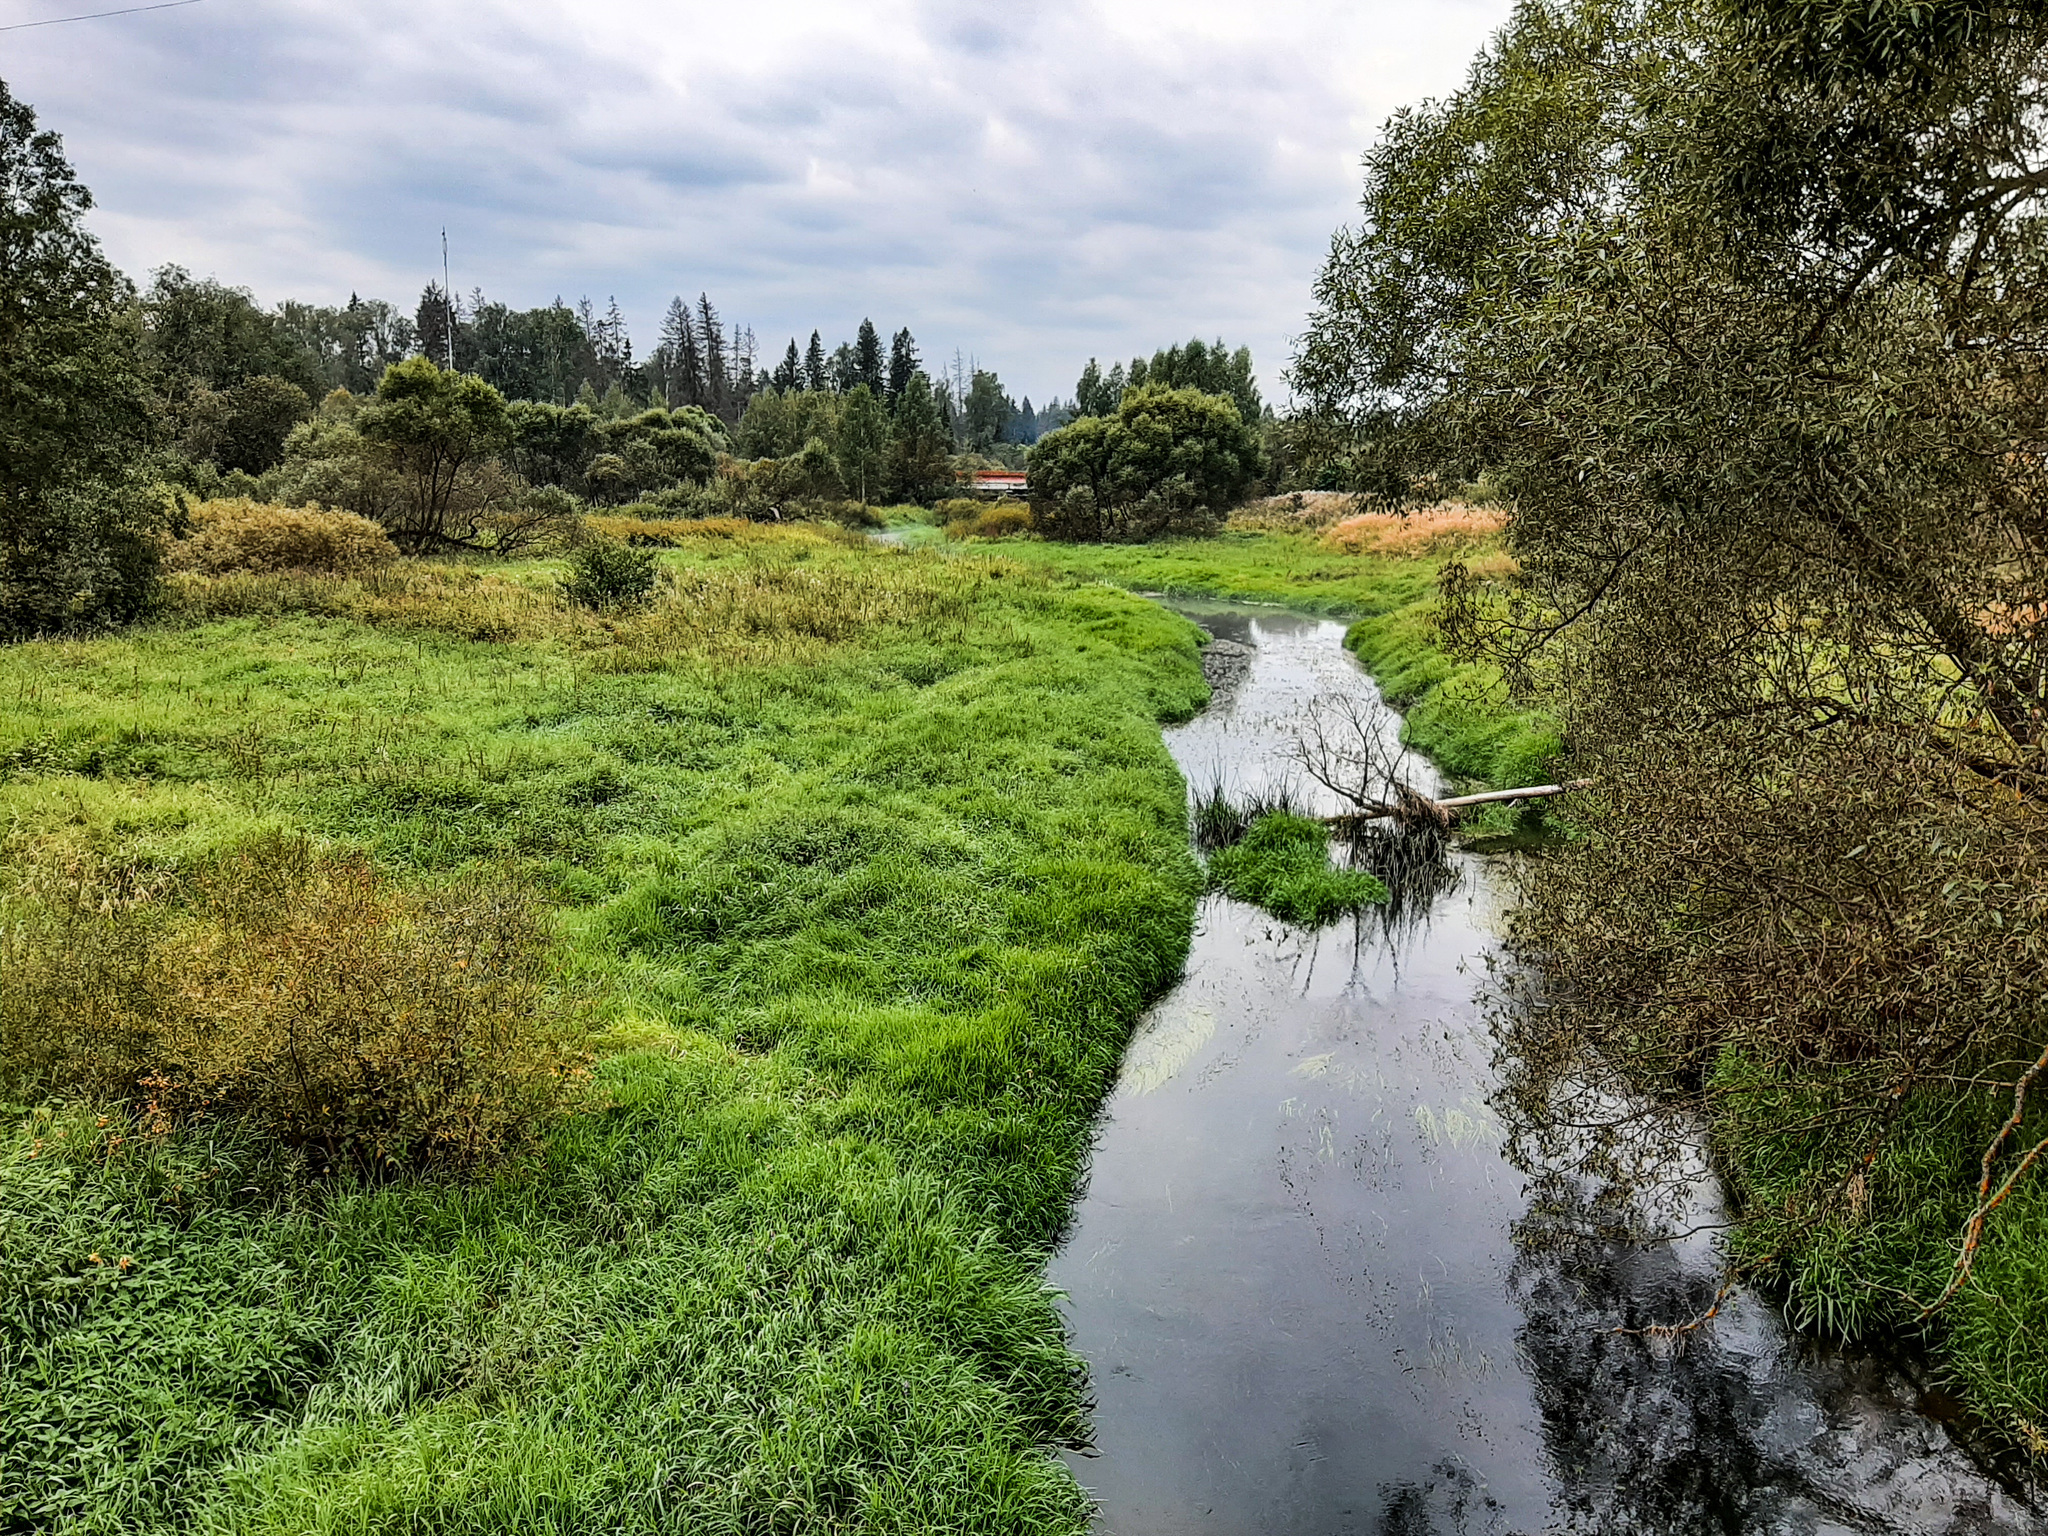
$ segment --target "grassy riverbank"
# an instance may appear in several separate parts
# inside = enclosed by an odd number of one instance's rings
[[[857,548],[823,533],[753,530],[664,552],[672,586],[648,616],[609,620],[563,608],[544,569],[410,569],[358,581],[236,577],[188,585],[175,616],[125,636],[0,650],[0,808],[10,869],[83,853],[174,876],[278,827],[369,850],[379,866],[420,887],[481,867],[539,886],[552,906],[565,982],[589,999],[597,1099],[508,1166],[473,1181],[320,1181],[220,1120],[162,1134],[110,1105],[14,1109],[0,1155],[0,1528],[63,1531],[1085,1530],[1087,1500],[1048,1448],[1082,1429],[1083,1385],[1039,1276],[1129,1026],[1182,965],[1199,875],[1187,849],[1183,787],[1156,729],[1204,696],[1190,628],[1151,605],[1008,559]]]
[[[2001,1206],[1975,1258],[1971,1279],[1930,1326],[1917,1319],[1921,1303],[1942,1294],[1977,1196],[1974,1180],[1982,1152],[2010,1107],[2010,1095],[1924,1090],[1902,1111],[1887,1149],[1844,1192],[1839,1171],[1839,1139],[1823,1082],[1759,1078],[1733,1052],[1718,1065],[1709,1113],[1717,1156],[1748,1219],[1732,1233],[1732,1258],[1781,1300],[1795,1325],[1829,1337],[1876,1344],[1903,1338],[1925,1341],[1938,1375],[2002,1436],[2048,1458],[2048,1194],[2024,1180]],[[1428,617],[1439,561],[1334,548],[1327,533],[1235,526],[1218,537],[1125,546],[1004,545],[1020,559],[1125,587],[1182,596],[1248,600],[1355,618],[1346,640],[1407,718],[1407,738],[1456,776],[1493,785],[1535,782],[1558,740],[1542,715],[1508,711],[1491,677],[1438,651]],[[2011,1140],[2022,1149],[2041,1141],[2048,1111],[2036,1103]],[[2007,1063],[1987,1074],[2008,1081],[2022,1064]]]
[[[1455,778],[1479,786],[1502,787],[1540,782],[1559,744],[1555,728],[1544,715],[1509,708],[1495,677],[1484,667],[1454,660],[1439,648],[1430,616],[1443,557],[1426,553],[1394,554],[1347,550],[1316,531],[1234,526],[1214,537],[1125,545],[1073,545],[1023,540],[994,546],[1021,560],[1139,591],[1266,603],[1354,620],[1345,640],[1390,701],[1405,713],[1405,738]]]

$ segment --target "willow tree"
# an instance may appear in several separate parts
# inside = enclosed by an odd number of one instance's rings
[[[1529,1109],[1550,1112],[1560,1078],[1647,1086],[1707,1107],[1749,1216],[1742,1251],[1780,1275],[1809,1315],[1852,1329],[1876,1318],[1920,1319],[1972,1268],[1986,1281],[1990,1209],[2048,1134],[2019,1099],[2048,1056],[2040,974],[2048,929],[2048,507],[2043,112],[2048,20],[2039,7],[1982,3],[1585,0],[1523,6],[1456,95],[1397,115],[1368,160],[1362,222],[1336,236],[1293,376],[1320,452],[1347,457],[1377,487],[1411,494],[1485,468],[1512,494],[1506,534],[1520,572],[1496,584],[1449,573],[1446,628],[1563,717],[1574,773],[1597,779],[1576,843],[1536,871],[1519,929],[1555,1006],[1529,1017],[1519,1046],[1559,1071],[1529,1083]],[[1599,1145],[1617,1158],[1627,1130],[1615,1119]]]

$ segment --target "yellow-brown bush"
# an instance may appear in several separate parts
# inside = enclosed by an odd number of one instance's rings
[[[938,501],[933,508],[934,517],[941,526],[975,519],[989,506],[988,502],[969,497],[954,497]]]
[[[547,938],[537,906],[520,890],[479,875],[425,894],[396,886],[359,854],[323,851],[303,839],[272,835],[249,845],[182,887],[86,862],[36,873],[8,900],[0,933],[0,1070],[16,1090],[132,1098],[167,1124],[202,1116],[235,1116],[307,1152],[316,1163],[376,1170],[474,1164],[523,1139],[563,1105],[583,1070],[566,1006],[547,974]]]
[[[945,534],[948,539],[959,540],[973,538],[999,538],[1029,532],[1033,525],[1030,508],[1022,502],[1000,501],[991,503],[978,503],[974,517],[946,521]]]
[[[1350,516],[1330,527],[1322,538],[1326,546],[1354,554],[1365,552],[1402,557],[1440,555],[1475,549],[1498,535],[1505,519],[1500,511],[1459,502],[1443,502],[1401,513],[1381,512]]]
[[[167,542],[165,564],[172,571],[216,575],[237,572],[269,573],[292,571],[343,573],[365,570],[394,560],[399,553],[379,524],[357,514],[311,506],[292,508],[240,498],[222,498],[199,503],[189,509],[190,534]]]

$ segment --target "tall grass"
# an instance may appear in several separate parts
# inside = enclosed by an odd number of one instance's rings
[[[764,543],[709,539],[662,553],[671,589],[646,616],[594,617],[549,595],[551,568],[413,570],[405,581],[194,585],[181,620],[124,636],[0,651],[0,850],[13,861],[92,851],[184,877],[268,827],[362,848],[399,887],[428,890],[488,860],[548,891],[568,982],[596,998],[598,1107],[562,1121],[525,1155],[468,1180],[311,1178],[229,1115],[140,1136],[135,1105],[39,1106],[0,1137],[0,1527],[59,1531],[1085,1531],[1088,1501],[1051,1449],[1086,1432],[1083,1381],[1041,1277],[1128,1028],[1182,965],[1200,876],[1187,846],[1184,789],[1156,729],[1203,697],[1191,628],[1143,602],[994,559],[867,550],[796,534]]]

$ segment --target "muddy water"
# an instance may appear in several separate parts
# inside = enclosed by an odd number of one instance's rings
[[[1724,1319],[1675,1348],[1612,1330],[1693,1315],[1717,1278],[1711,1232],[1648,1248],[1545,1251],[1526,1245],[1526,1179],[1503,1159],[1489,1040],[1474,995],[1499,910],[1497,870],[1482,858],[1455,854],[1401,909],[1307,934],[1219,896],[1204,901],[1185,981],[1144,1020],[1103,1117],[1086,1191],[1052,1271],[1094,1383],[1096,1447],[1071,1461],[1113,1536],[1171,1533],[1469,1533],[2030,1532],[2046,1521],[1988,1474],[1927,1409],[1939,1405],[1896,1368],[1799,1347],[1762,1303],[1738,1293]],[[1190,784],[1258,788],[1288,776],[1281,752],[1309,701],[1336,691],[1376,698],[1328,621],[1212,607],[1190,616],[1249,651],[1206,714],[1168,736]],[[1702,1175],[1684,1222],[1711,1224],[1714,1192]],[[1430,787],[1427,764],[1410,763],[1411,781]]]

